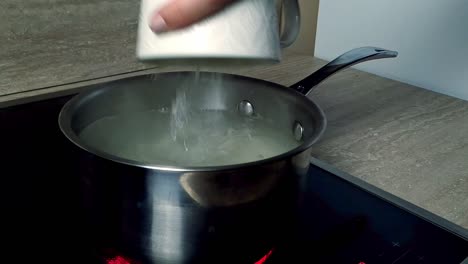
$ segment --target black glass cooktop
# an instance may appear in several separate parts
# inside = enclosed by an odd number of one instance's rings
[[[313,158],[305,186],[304,198],[298,213],[299,223],[291,229],[290,240],[275,248],[256,263],[318,263],[381,264],[426,263],[451,264],[468,263],[468,231],[411,204],[378,189],[356,178],[341,172],[318,160]],[[5,263],[99,263],[104,260],[87,247],[87,235],[78,206],[78,176],[73,173],[72,165],[75,153],[72,146],[60,133],[57,123],[57,116],[62,106],[70,97],[57,98],[0,108],[0,173],[1,177],[0,192],[0,237],[2,242],[0,252],[0,262]],[[129,260],[108,251],[108,263],[130,263]]]

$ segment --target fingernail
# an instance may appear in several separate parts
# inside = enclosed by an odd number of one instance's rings
[[[160,33],[166,31],[167,31],[167,25],[165,21],[160,15],[157,15],[152,18],[152,19],[149,26],[154,33]]]

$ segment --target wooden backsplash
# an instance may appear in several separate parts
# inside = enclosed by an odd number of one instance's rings
[[[94,79],[152,68],[155,64],[138,62],[135,56],[135,50],[139,4],[139,0],[0,0],[0,96],[13,94],[70,83]],[[313,51],[313,41],[315,37],[315,28],[317,0],[302,0],[303,27],[300,38],[290,49],[308,53]]]

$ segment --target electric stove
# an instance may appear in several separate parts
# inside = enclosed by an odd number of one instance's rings
[[[50,263],[107,263],[112,264],[139,263],[111,248],[95,248],[89,239],[90,235],[79,209],[79,179],[73,168],[73,162],[77,154],[74,146],[61,134],[57,122],[58,112],[71,95],[0,108],[0,163],[1,167],[0,202],[0,237],[2,241],[0,253],[1,263],[35,263],[40,261]],[[318,263],[381,264],[426,263],[451,264],[468,263],[468,234],[467,230],[416,206],[336,169],[322,161],[312,158],[307,180],[304,184],[302,198],[295,216],[298,220],[283,243],[265,253],[264,257],[258,259],[257,263]]]

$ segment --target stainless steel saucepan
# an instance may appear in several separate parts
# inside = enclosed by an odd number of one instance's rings
[[[97,85],[71,99],[63,108],[59,117],[59,125],[65,136],[79,147],[80,156],[76,168],[81,172],[83,204],[89,223],[93,228],[98,247],[111,247],[143,262],[160,263],[253,263],[279,243],[281,238],[289,232],[292,224],[292,215],[300,189],[300,183],[308,168],[311,147],[326,130],[326,118],[320,107],[306,96],[316,85],[339,70],[364,61],[397,56],[397,52],[373,47],[361,47],[343,54],[303,80],[289,87],[257,79],[227,74],[203,72],[196,76],[203,85],[197,87],[196,96],[188,99],[194,107],[218,107],[244,113],[257,112],[263,116],[274,119],[276,123],[290,130],[292,136],[301,141],[299,146],[289,151],[266,158],[244,163],[218,166],[178,166],[128,158],[105,150],[98,143],[90,144],[82,140],[80,133],[89,125],[102,118],[130,111],[137,111],[169,106],[176,95],[175,87],[185,80],[191,80],[197,73],[192,72],[165,73],[134,77]],[[222,85],[209,85],[214,76],[222,79]],[[163,153],[168,150],[159,149]]]

